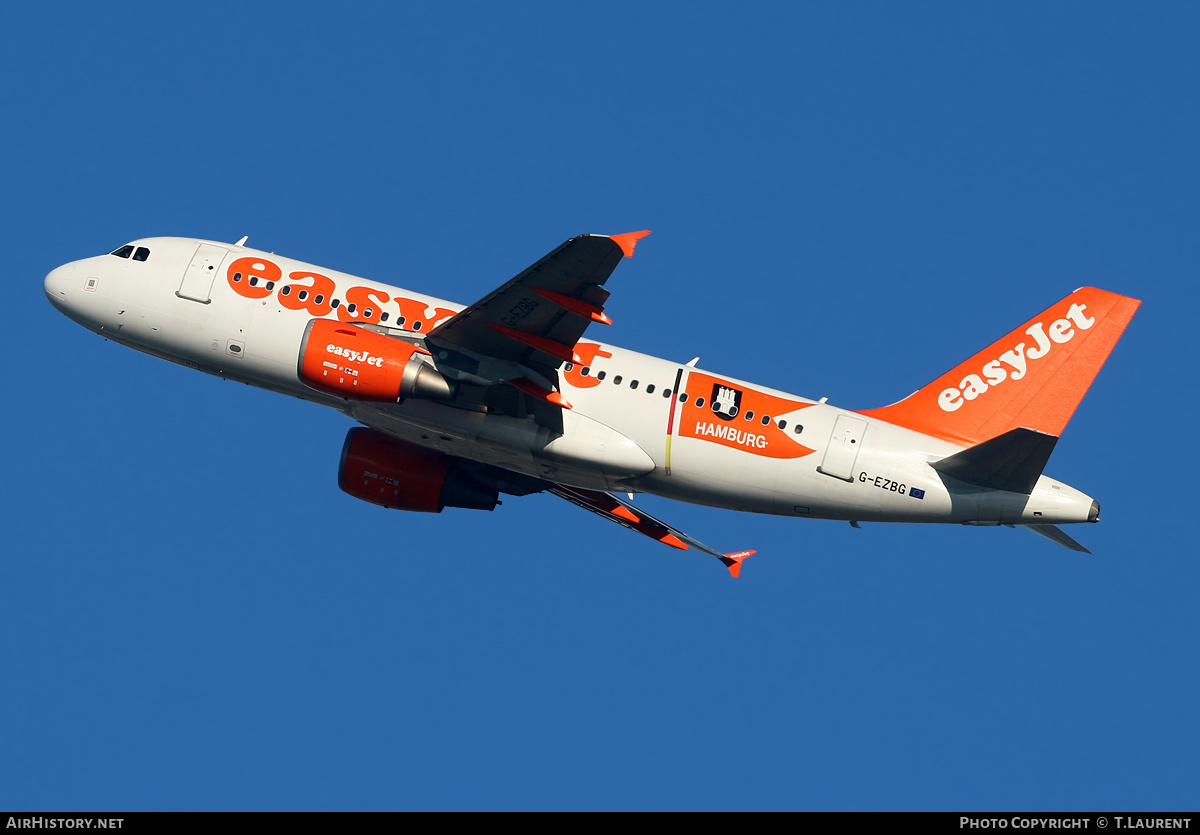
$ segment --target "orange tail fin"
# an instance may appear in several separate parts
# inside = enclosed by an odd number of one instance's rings
[[[1058,437],[1139,306],[1140,301],[1098,289],[1083,287],[899,403],[862,412],[866,415],[959,444],[974,445],[1022,426]]]

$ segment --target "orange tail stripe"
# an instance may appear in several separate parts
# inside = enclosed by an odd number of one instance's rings
[[[1138,300],[1090,287],[1081,288],[913,394],[892,405],[860,413],[962,445],[974,445],[1021,427],[1059,436],[1138,307]]]

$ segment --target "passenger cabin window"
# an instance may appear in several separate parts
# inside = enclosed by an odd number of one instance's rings
[[[133,255],[133,260],[138,261],[145,261],[149,258],[150,251],[147,247],[138,247]]]
[[[129,258],[133,253],[135,248],[131,245],[126,245],[110,253],[110,254],[120,258]]]

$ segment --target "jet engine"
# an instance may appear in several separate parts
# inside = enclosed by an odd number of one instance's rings
[[[313,388],[343,397],[361,400],[392,402],[408,397],[448,399],[454,394],[452,384],[424,359],[430,353],[417,345],[363,328],[327,319],[313,319],[307,326],[301,344],[298,367],[300,380]]]
[[[338,480],[340,489],[354,497],[383,507],[419,512],[441,512],[444,507],[456,507],[493,510],[497,503],[498,490],[482,484],[457,459],[398,440],[374,429],[356,427],[348,433],[341,455]]]

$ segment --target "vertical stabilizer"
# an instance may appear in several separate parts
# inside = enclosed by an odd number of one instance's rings
[[[866,415],[959,444],[976,445],[1019,427],[1058,437],[1139,306],[1141,301],[1098,289],[1083,287],[923,388],[894,405],[861,412]]]

